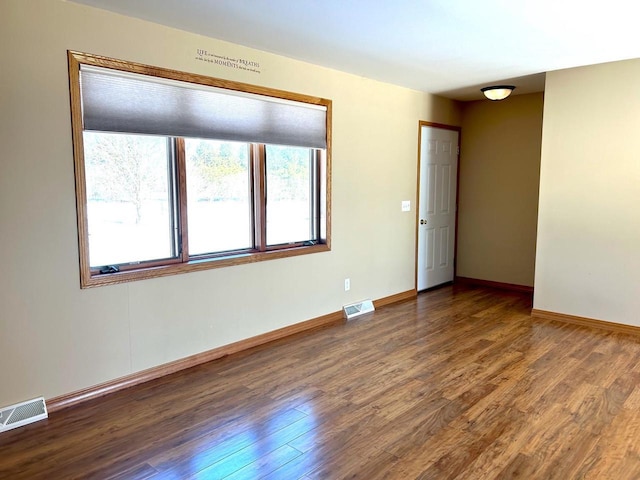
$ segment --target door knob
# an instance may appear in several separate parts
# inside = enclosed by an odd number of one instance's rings
[[[425,225],[427,224],[427,220],[423,219],[420,219],[420,223],[421,225]]]

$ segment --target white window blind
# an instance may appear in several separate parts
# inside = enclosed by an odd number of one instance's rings
[[[203,138],[316,148],[326,148],[326,124],[327,110],[325,106],[288,100],[180,81],[89,66],[82,65],[80,75],[83,121],[83,129],[92,131],[130,133]]]

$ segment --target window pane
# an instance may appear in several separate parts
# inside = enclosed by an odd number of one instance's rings
[[[167,138],[136,135],[84,132],[84,146],[87,198],[90,266],[95,267],[170,258],[175,256],[175,246],[173,230],[173,203],[171,196],[170,158]]]
[[[306,241],[314,239],[312,224],[312,210],[313,199],[311,187],[312,183],[312,159],[311,150],[306,148],[274,146],[266,145],[267,204],[267,245],[274,245]]]
[[[251,213],[249,163],[249,144],[198,139],[185,139],[189,254],[198,255],[253,247],[253,239],[251,225]]]

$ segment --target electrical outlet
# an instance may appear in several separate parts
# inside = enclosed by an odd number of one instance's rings
[[[348,278],[347,277],[344,281],[344,289],[345,291],[349,291],[350,289],[350,279]]]

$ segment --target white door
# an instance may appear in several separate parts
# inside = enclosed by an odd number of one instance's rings
[[[430,288],[453,280],[454,276],[455,227],[456,223],[456,197],[459,135],[458,131],[421,125],[420,146],[420,166],[418,227],[417,291]]]

